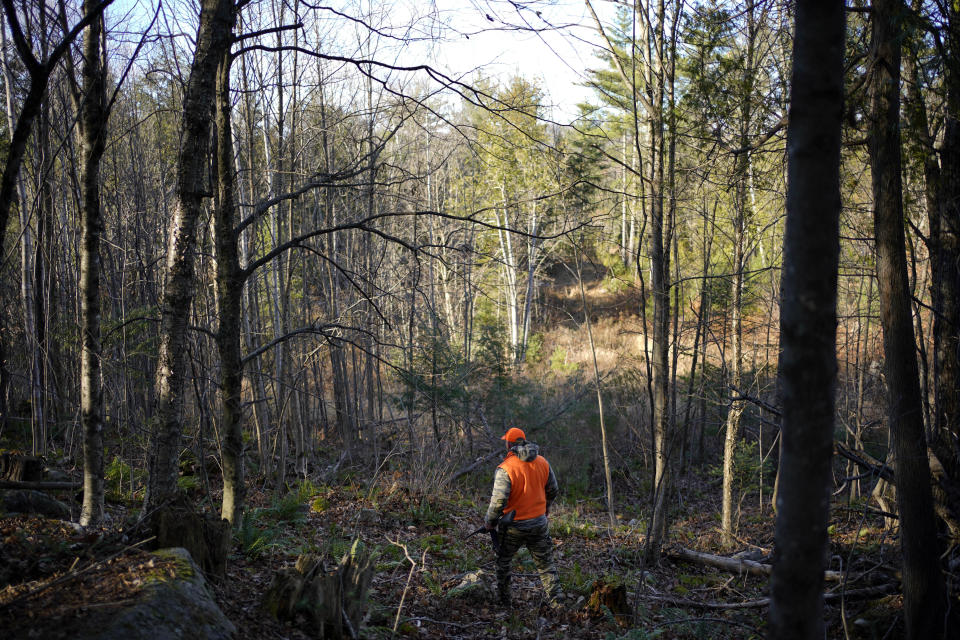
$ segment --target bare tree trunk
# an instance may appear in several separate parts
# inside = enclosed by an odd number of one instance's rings
[[[156,376],[156,406],[151,427],[148,468],[149,476],[144,507],[149,510],[176,496],[185,370],[186,332],[194,290],[194,259],[197,225],[208,188],[205,180],[209,158],[209,137],[218,66],[231,45],[234,16],[233,0],[202,0],[193,64],[184,97],[182,120],[182,135],[177,163],[176,203],[170,226],[161,308],[160,338]]]
[[[742,417],[745,407],[745,402],[742,398],[743,355],[742,350],[742,297],[744,277],[744,212],[741,210],[736,213],[734,224],[734,263],[733,267],[730,327],[731,338],[730,349],[731,368],[730,385],[733,397],[727,416],[724,443],[721,528],[722,546],[729,548],[734,545],[734,531],[733,512],[734,508],[733,485],[735,450],[740,431]],[[739,197],[738,208],[746,205]]]
[[[907,638],[942,638],[945,632],[944,618],[947,608],[945,582],[938,563],[936,524],[934,514],[911,312],[911,299],[907,274],[902,200],[899,101],[902,25],[906,9],[900,0],[874,0],[872,16],[873,28],[871,49],[875,60],[871,82],[872,118],[869,150],[871,163],[881,323],[883,327],[889,425],[892,434],[904,575],[903,586]]]
[[[934,444],[950,482],[960,486],[960,63],[957,56],[960,51],[960,9],[953,2],[945,5],[947,53],[943,75],[946,94],[942,142],[939,151],[939,168],[936,153],[931,153],[932,141],[927,129],[925,113],[920,134],[925,138],[920,144],[925,161],[926,187],[930,228],[929,243],[931,263],[934,351]],[[916,102],[922,109],[922,100],[918,97]]]
[[[862,319],[858,321],[857,360],[855,426],[854,438],[858,448],[862,448],[862,440],[864,425],[863,414],[865,399],[865,387],[866,377],[870,361],[871,325],[874,278],[871,274],[867,279],[867,305],[864,315],[866,319],[865,324],[861,330],[860,325],[864,324]],[[859,497],[862,492],[859,478],[852,484],[850,497],[851,501]]]
[[[744,92],[740,95],[740,133],[739,138],[740,152],[736,158],[734,176],[736,182],[734,209],[734,245],[733,274],[731,286],[731,315],[730,322],[732,371],[730,381],[734,398],[728,411],[724,444],[721,528],[722,545],[728,548],[734,545],[734,530],[733,513],[734,509],[733,482],[735,452],[746,402],[742,397],[743,354],[742,301],[744,282],[744,248],[747,220],[752,212],[748,199],[749,153],[754,77],[754,51],[757,28],[754,12],[756,5],[752,4],[747,8],[746,52],[741,83]]]
[[[350,400],[350,390],[343,345],[339,344],[331,344],[329,351],[331,366],[331,380],[333,387],[334,398],[338,429],[340,433],[341,440],[348,454],[354,454],[356,434],[356,429],[353,409]]]
[[[656,10],[657,34],[654,44],[657,72],[649,71],[657,78],[652,87],[654,111],[651,115],[651,234],[650,239],[651,273],[651,287],[653,299],[652,363],[653,419],[655,468],[653,488],[654,495],[649,538],[644,552],[648,561],[657,562],[666,538],[670,495],[673,489],[673,475],[680,444],[670,409],[670,366],[669,351],[671,310],[670,295],[670,250],[672,239],[672,204],[668,213],[665,199],[674,195],[666,193],[668,184],[673,184],[673,163],[667,151],[665,105],[673,78],[665,63],[672,54],[679,17],[674,6],[671,25],[668,32],[668,15],[664,0],[660,0]]]
[[[637,254],[637,216],[634,208],[628,206],[629,212],[629,224],[627,236],[626,251],[627,258],[629,262],[635,269],[639,266],[639,262]],[[640,174],[637,171],[637,164],[638,148],[637,144],[633,144],[631,149],[629,162],[631,167],[631,174],[636,177]],[[634,273],[635,278],[639,273]],[[630,186],[628,181],[625,185]]]
[[[98,524],[102,520],[104,503],[103,394],[100,363],[102,358],[101,336],[100,275],[101,266],[100,241],[105,227],[100,205],[100,163],[105,147],[107,114],[106,81],[107,69],[104,51],[103,16],[89,24],[83,42],[82,91],[78,123],[81,158],[80,170],[82,234],[81,273],[81,417],[83,428],[83,500],[80,524],[86,526]],[[84,13],[92,11],[95,0],[84,0]]]
[[[377,361],[374,357],[377,349],[377,333],[376,310],[370,299],[366,298],[364,319],[367,326],[367,333],[360,338],[363,344],[363,352],[361,358],[363,365],[362,378],[356,386],[359,438],[376,441],[374,375],[377,368]],[[379,99],[375,104],[374,99],[372,74],[368,74],[366,79],[368,116],[367,139],[367,151],[369,155],[368,172],[368,182],[366,194],[366,216],[371,219],[377,213],[377,181],[379,157],[379,146],[375,138],[376,130],[375,126],[380,107]],[[373,241],[372,233],[362,235],[361,254],[363,271],[371,283],[375,283],[377,275],[374,270]],[[435,413],[433,424],[435,434],[439,437]],[[362,410],[361,398],[365,398],[366,412]],[[371,46],[368,55],[372,58],[375,50]],[[372,36],[367,45],[372,45]],[[372,2],[369,6],[372,15]],[[429,312],[434,313],[434,307]]]
[[[824,636],[822,584],[826,560],[834,417],[834,397],[837,365],[835,348],[840,199],[840,153],[843,100],[844,9],[842,3],[797,4],[788,134],[788,190],[782,285],[780,369],[783,413],[774,568],[771,581],[770,638],[818,640]]]
[[[214,213],[214,226],[216,261],[217,314],[219,322],[216,338],[220,361],[221,381],[223,492],[221,516],[235,526],[241,521],[244,499],[244,466],[242,432],[242,392],[243,364],[241,358],[241,306],[244,280],[239,261],[238,234],[236,230],[237,210],[235,199],[235,174],[231,111],[230,76],[232,57],[228,48],[223,54],[218,67],[215,108],[216,133],[217,201]]]

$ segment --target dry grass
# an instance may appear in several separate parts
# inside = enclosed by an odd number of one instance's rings
[[[602,376],[623,366],[644,367],[644,358],[652,354],[652,340],[639,313],[639,291],[633,288],[622,288],[618,291],[610,290],[608,281],[597,278],[585,284],[585,296],[591,312],[591,327],[595,344],[598,367]],[[592,371],[593,363],[579,286],[575,283],[552,287],[545,292],[545,303],[549,311],[544,323],[549,329],[543,333],[542,359],[549,365],[550,355],[559,350],[564,354],[565,364],[575,364],[580,371]],[[743,336],[746,367],[754,370],[766,368],[771,362],[775,363],[778,346],[777,318],[760,313],[744,318]],[[679,324],[680,346],[677,362],[677,374],[682,377],[690,375],[696,330],[696,310],[685,309]],[[705,356],[708,363],[715,367],[723,367],[729,328],[723,319],[715,319],[710,323]]]

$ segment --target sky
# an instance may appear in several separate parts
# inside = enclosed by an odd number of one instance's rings
[[[434,0],[441,19],[449,23],[453,33],[433,50],[434,64],[453,73],[468,74],[482,67],[484,75],[504,77],[518,74],[538,81],[554,106],[554,119],[564,123],[570,122],[576,115],[576,104],[587,100],[591,94],[590,90],[582,86],[587,68],[599,66],[594,54],[599,40],[592,19],[583,0],[537,0],[523,2],[523,9],[517,8],[520,3],[497,0]],[[603,19],[612,13],[612,3],[601,0],[594,4]],[[456,30],[468,35],[456,36]]]
[[[590,90],[582,86],[587,68],[599,65],[594,54],[600,40],[584,0],[327,0],[320,5],[335,10],[318,12],[324,19],[325,37],[331,37],[349,50],[370,35],[364,27],[336,15],[356,17],[386,33],[374,46],[384,61],[405,65],[427,64],[468,83],[479,74],[504,79],[517,74],[537,82],[553,106],[552,119],[567,124],[576,117],[576,105],[591,97]],[[134,44],[155,13],[158,0],[116,0],[108,13],[115,36],[118,30],[127,31],[127,39]],[[159,27],[192,35],[197,8],[196,0],[164,0],[166,11]],[[593,0],[595,8],[605,22],[612,18],[616,0]],[[258,12],[263,19],[269,20],[269,0],[252,3],[244,12]],[[247,15],[247,20],[256,19],[257,15]]]

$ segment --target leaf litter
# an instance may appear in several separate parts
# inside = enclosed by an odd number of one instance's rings
[[[378,556],[361,638],[597,638],[623,640],[654,638],[761,638],[765,632],[767,579],[670,559],[669,546],[659,565],[650,567],[643,562],[645,531],[641,513],[608,531],[606,510],[595,500],[556,505],[550,516],[556,561],[567,601],[561,611],[547,609],[533,561],[524,549],[514,558],[513,606],[508,610],[496,603],[494,555],[486,536],[465,537],[480,524],[486,495],[418,496],[403,488],[377,489],[350,484],[315,489],[282,513],[269,507],[277,501],[272,495],[258,491],[249,496],[249,510],[260,518],[246,535],[236,534],[225,582],[207,582],[223,612],[236,624],[238,640],[313,638],[313,631],[305,614],[278,623],[259,606],[276,572],[304,553],[320,554],[333,566],[357,539]],[[29,516],[10,516],[0,519],[0,625],[6,637],[69,637],[69,629],[79,629],[88,611],[122,606],[137,597],[146,576],[163,570],[160,560],[136,547],[130,527],[81,532],[68,523]],[[895,536],[884,532],[876,518],[836,513],[832,524],[832,568],[849,563],[851,593],[861,586],[896,578],[899,561]],[[844,615],[854,638],[895,637],[902,626],[898,594],[828,604],[825,612],[829,638],[843,638]],[[671,529],[671,543],[707,553],[721,553],[716,504],[706,497],[683,503]],[[740,515],[739,550],[770,562],[773,514],[745,504]]]

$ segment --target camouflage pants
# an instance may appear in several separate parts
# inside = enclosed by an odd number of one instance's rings
[[[507,529],[500,543],[500,553],[497,558],[497,575],[498,587],[501,597],[509,597],[512,558],[521,547],[526,546],[532,556],[540,577],[544,589],[549,599],[554,600],[560,593],[559,576],[553,560],[553,545],[549,533],[549,526],[546,516],[517,523]]]

